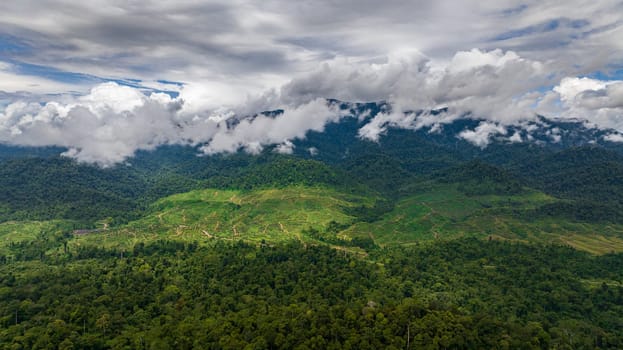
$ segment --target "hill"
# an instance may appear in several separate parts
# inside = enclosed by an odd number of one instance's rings
[[[523,128],[508,126],[507,134],[520,134],[522,143],[495,136],[485,149],[456,136],[483,123],[469,115],[437,127],[401,128],[388,124],[376,142],[358,136],[360,126],[390,106],[380,103],[356,104],[330,101],[353,114],[293,142],[292,154],[281,154],[273,144],[255,156],[241,152],[198,157],[198,147],[168,146],[140,152],[123,164],[104,169],[58,156],[59,149],[0,149],[0,348],[208,348],[223,349],[256,348],[452,348],[592,348],[615,349],[623,347],[621,264],[623,255],[623,148],[602,138],[608,131],[588,128],[579,122],[540,119],[530,124],[532,142]],[[447,110],[437,110],[431,115],[442,119]]]
[[[357,206],[369,206],[374,204],[375,198],[358,196],[338,192],[328,188],[295,186],[278,189],[264,189],[247,191],[233,190],[203,189],[167,197],[153,203],[146,216],[121,227],[91,235],[86,235],[77,239],[75,244],[90,244],[108,246],[123,246],[130,247],[141,241],[153,241],[161,239],[178,240],[186,242],[207,242],[215,240],[236,241],[241,239],[252,242],[268,242],[272,243],[296,240],[306,242],[313,239],[304,233],[309,229],[325,230],[332,222],[347,226],[357,218],[348,214],[348,209]]]

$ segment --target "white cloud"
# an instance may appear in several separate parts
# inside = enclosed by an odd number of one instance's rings
[[[120,162],[132,155],[138,149],[151,149],[163,144],[184,142],[184,130],[179,130],[175,110],[177,105],[172,101],[167,101],[157,94],[148,97],[130,88],[118,86],[114,84],[106,84],[93,89],[91,94],[75,99],[72,103],[66,104],[51,102],[44,105],[36,104],[15,103],[8,106],[0,116],[0,141],[14,144],[32,146],[44,146],[55,145],[69,148],[65,155],[87,162],[95,162],[105,166]]]
[[[93,88],[88,95],[80,97],[78,101],[94,113],[105,113],[108,109],[117,114],[124,112],[131,112],[135,109],[144,105],[147,97],[137,89],[125,86],[119,86],[118,84],[110,82],[99,85]]]
[[[515,132],[508,140],[512,143],[519,143],[523,142],[523,140],[521,135],[519,132]]]
[[[183,106],[188,97],[182,90],[179,98],[174,99],[165,94],[152,93],[149,97],[136,89],[111,83],[106,83],[93,88],[89,94],[71,99],[68,103],[49,102],[45,104],[18,102],[8,105],[0,115],[0,142],[30,146],[42,146],[55,145],[69,148],[63,155],[87,162],[92,162],[107,166],[120,162],[131,156],[138,150],[150,150],[164,144],[204,144],[203,149],[206,153],[233,152],[243,149],[251,153],[259,153],[265,145],[279,143],[277,151],[291,153],[294,146],[290,140],[304,137],[308,130],[322,131],[326,123],[338,120],[342,115],[339,110],[328,106],[325,100],[317,99],[296,107],[286,108],[283,114],[272,117],[259,115],[251,119],[242,119],[228,126],[227,120],[232,121],[235,116],[232,112],[221,113],[205,110],[200,113],[188,113]]]
[[[524,1],[516,0],[484,1],[468,0],[409,1],[387,0],[382,5],[370,0],[296,2],[280,0],[252,1],[143,1],[139,7],[132,2],[108,1],[25,0],[0,2],[0,39],[10,48],[0,62],[0,90],[10,94],[1,94],[0,141],[19,144],[62,145],[73,149],[67,154],[80,159],[109,164],[129,156],[137,149],[149,149],[165,143],[203,143],[207,152],[231,151],[240,148],[257,153],[267,144],[303,137],[306,130],[320,128],[339,117],[318,107],[322,98],[336,98],[348,101],[389,101],[393,109],[379,114],[359,131],[360,137],[376,141],[388,127],[440,130],[442,125],[462,117],[483,118],[496,125],[519,124],[534,117],[535,112],[550,116],[587,119],[603,128],[610,127],[623,131],[623,83],[576,77],[620,68],[623,45],[623,5],[620,0]],[[112,79],[139,78],[143,87],[178,91],[178,99],[156,94],[146,97],[139,90],[108,84],[92,88],[29,70],[36,66]],[[285,116],[272,119],[260,117],[227,128],[225,121],[275,108],[285,108]],[[83,97],[45,95],[70,91],[84,93]],[[433,114],[426,112],[444,106],[449,113]],[[160,79],[185,82],[183,87],[164,83]],[[303,118],[297,112],[302,110],[320,115]],[[558,85],[551,91],[543,92],[543,86]]]
[[[418,129],[415,124],[416,118],[416,114],[413,112],[404,113],[400,108],[397,108],[391,112],[385,113],[383,112],[378,114],[369,122],[360,128],[358,132],[358,136],[371,141],[378,142],[381,134],[385,133],[388,127],[411,129]]]
[[[566,77],[561,80],[559,85],[553,88],[553,91],[558,93],[562,101],[566,103],[574,103],[575,98],[583,92],[593,90],[591,91],[599,90],[603,89],[606,85],[606,83],[601,81],[584,77],[585,78],[570,77]]]
[[[606,141],[619,143],[623,142],[623,135],[618,133],[613,133],[606,135],[603,137]]]
[[[275,147],[275,152],[279,153],[280,154],[293,154],[295,146],[291,141],[287,140],[284,141],[284,142],[280,144]]]
[[[383,91],[388,101],[392,103],[392,112],[379,114],[360,130],[360,137],[376,141],[388,126],[415,129],[426,127],[438,128],[442,124],[449,123],[470,113],[472,117],[489,119],[499,123],[512,124],[534,117],[534,104],[540,95],[532,92],[550,79],[543,63],[520,58],[516,53],[497,50],[486,52],[475,49],[467,52],[458,52],[447,66],[425,60],[415,61],[414,66],[400,65],[400,69],[393,68],[389,63],[381,69],[377,66],[367,68],[375,72],[365,85],[376,91]],[[338,91],[352,91],[347,80],[337,79],[329,85]],[[388,82],[384,70],[395,70],[394,79]],[[438,114],[429,112],[443,106],[448,109],[448,113]],[[316,84],[322,85],[320,77],[315,77]],[[355,67],[350,70],[360,71],[364,68]],[[349,73],[340,72],[343,77]],[[419,114],[411,111],[422,111]],[[381,77],[377,81],[373,77]],[[333,80],[334,74],[329,74]]]
[[[217,82],[213,84],[188,84],[177,88],[179,95],[176,99],[162,92],[148,95],[139,89],[111,83],[100,84],[83,96],[64,95],[43,104],[27,99],[7,104],[0,114],[0,142],[22,145],[39,146],[55,145],[69,148],[67,156],[83,161],[111,165],[129,158],[138,150],[149,150],[164,144],[181,144],[202,145],[201,150],[208,154],[244,150],[251,153],[260,153],[265,146],[276,144],[276,152],[289,153],[293,151],[293,140],[304,138],[308,130],[322,131],[327,123],[339,121],[345,113],[327,105],[324,97],[353,101],[387,101],[391,107],[379,113],[359,129],[359,137],[376,142],[389,127],[417,130],[426,126],[435,131],[461,117],[485,119],[476,129],[463,131],[458,136],[480,147],[486,147],[495,135],[507,135],[507,125],[527,126],[526,121],[534,120],[535,112],[547,111],[546,116],[585,118],[600,127],[623,131],[623,82],[580,78],[564,78],[550,91],[538,90],[543,84],[552,82],[550,64],[527,59],[512,51],[474,49],[457,53],[446,63],[427,58],[415,50],[398,51],[375,61],[357,61],[344,57],[327,60],[317,71],[300,75],[280,87],[253,94],[240,93],[230,86]],[[262,111],[283,108],[284,113],[273,116],[259,115],[249,118],[242,118]],[[512,142],[522,142],[521,134],[516,133],[506,139]],[[560,141],[560,135],[552,132],[552,141]],[[442,107],[447,109],[447,113],[432,112]]]
[[[552,134],[550,135],[549,135],[552,140],[553,143],[559,143],[561,141],[562,137],[561,135],[557,134]]]
[[[254,144],[254,150],[258,151],[262,145],[280,143],[284,140],[303,139],[308,130],[323,131],[326,123],[337,121],[342,117],[342,112],[335,108],[329,107],[324,99],[316,99],[300,106],[286,110],[281,114],[274,117],[259,115],[254,118],[240,120],[238,124],[230,127],[223,123],[217,125],[216,132],[208,144],[201,149],[206,153],[211,154],[225,152],[234,152],[250,144]]]
[[[47,94],[60,92],[81,91],[86,91],[85,86],[64,83],[37,76],[21,74],[15,71],[14,66],[11,64],[6,62],[0,61],[0,91],[11,93],[26,92],[38,94]]]
[[[606,128],[612,128],[619,131],[623,131],[623,81],[617,80],[610,80],[606,81],[597,79],[570,77],[566,77],[554,88],[552,94],[555,99],[551,99],[550,106],[544,107],[550,111],[557,109],[558,116],[563,118],[586,119],[597,127]],[[555,96],[559,98],[561,104],[552,109],[551,104],[556,104]]]
[[[465,130],[459,133],[458,137],[463,139],[481,148],[487,147],[490,142],[492,137],[496,135],[507,135],[507,129],[500,125],[492,123],[485,122],[481,122],[474,130]]]
[[[479,66],[492,57],[485,55],[476,61],[476,55],[452,57],[457,52],[478,48],[484,53],[498,48],[533,61],[552,62],[551,74],[558,76],[575,76],[606,69],[609,64],[620,64],[622,22],[620,16],[623,6],[619,0],[530,1],[508,0],[489,2],[470,0],[407,1],[389,0],[380,5],[371,0],[317,1],[312,4],[278,0],[257,2],[245,0],[223,1],[217,0],[207,1],[183,0],[172,2],[144,0],[139,7],[135,3],[106,0],[75,2],[60,0],[0,1],[0,34],[4,41],[18,48],[4,53],[13,60],[68,71],[110,78],[136,78],[146,81],[169,80],[218,86],[244,96],[280,86],[293,76],[314,70],[324,62],[342,58],[351,62],[374,62],[392,52],[418,52],[445,66],[452,60],[454,69],[468,69],[473,62]]]
[[[499,68],[510,62],[520,60],[520,58],[516,53],[511,51],[507,52],[498,49],[487,53],[477,49],[473,49],[470,51],[463,51],[456,53],[452,59],[450,64],[448,67],[448,72],[454,74],[462,72],[469,72],[475,69],[477,69],[483,66],[490,66]]]

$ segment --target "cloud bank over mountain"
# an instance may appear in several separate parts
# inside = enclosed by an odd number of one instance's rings
[[[356,1],[296,3],[273,0],[260,3],[243,1],[184,1],[173,3],[148,1],[139,5],[111,0],[69,4],[56,0],[0,3],[0,142],[14,145],[67,147],[66,155],[82,161],[110,165],[122,162],[139,150],[149,150],[165,144],[196,144],[206,154],[244,150],[255,154],[270,144],[277,144],[276,152],[292,153],[293,140],[345,117],[345,113],[325,103],[327,97],[351,102],[386,101],[392,108],[378,114],[359,129],[360,137],[377,142],[389,127],[436,130],[461,117],[484,119],[478,128],[461,132],[456,136],[484,148],[496,135],[512,142],[524,141],[519,133],[507,134],[507,125],[524,125],[538,114],[553,118],[583,119],[600,128],[611,128],[623,132],[623,42],[623,5],[618,1],[502,1],[493,3],[442,1],[386,2]],[[284,114],[269,117],[256,113],[283,108]],[[614,132],[607,140],[617,142],[623,139]],[[443,107],[446,113],[430,113]]]
[[[285,153],[292,152],[291,140],[304,138],[309,130],[321,131],[328,122],[336,122],[348,114],[328,104],[322,96],[329,96],[347,101],[386,101],[392,106],[391,111],[379,113],[360,129],[360,137],[375,141],[390,127],[417,129],[424,127],[435,129],[462,117],[488,119],[474,130],[466,130],[457,135],[479,147],[486,147],[493,135],[506,135],[505,125],[520,125],[526,121],[535,119],[537,113],[544,111],[546,115],[561,118],[580,118],[584,116],[598,127],[623,130],[622,82],[580,78],[564,78],[549,91],[538,91],[539,87],[552,81],[547,64],[522,58],[515,53],[496,50],[486,52],[475,49],[457,53],[446,67],[442,67],[416,53],[388,57],[384,63],[353,63],[342,60],[327,62],[318,70],[294,79],[280,88],[254,97],[245,96],[237,103],[232,99],[227,106],[203,98],[195,86],[181,87],[177,97],[155,92],[147,94],[136,88],[110,83],[100,84],[83,96],[65,96],[63,102],[29,103],[20,101],[9,104],[0,115],[0,141],[11,144],[34,146],[62,146],[70,149],[64,154],[82,161],[111,165],[131,157],[138,150],[149,150],[161,145],[172,144],[202,145],[201,150],[208,154],[243,150],[257,154],[268,144],[281,144],[277,149]],[[257,111],[282,108],[285,113],[275,116],[253,115],[251,108]],[[429,113],[440,108],[448,109],[444,114]]]

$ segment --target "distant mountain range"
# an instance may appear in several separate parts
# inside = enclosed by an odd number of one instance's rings
[[[3,219],[45,219],[60,218],[92,222],[105,217],[113,217],[118,224],[139,217],[148,204],[167,195],[208,187],[245,189],[286,186],[294,184],[315,185],[319,184],[378,195],[393,201],[413,193],[415,184],[431,180],[460,182],[477,192],[482,190],[481,182],[502,181],[504,188],[528,187],[570,202],[559,203],[556,208],[547,208],[550,213],[580,220],[602,220],[623,222],[623,143],[606,141],[615,131],[592,128],[582,121],[556,121],[541,117],[518,126],[504,126],[504,133],[486,135],[487,144],[475,144],[460,135],[490,121],[465,116],[450,122],[426,126],[419,129],[382,125],[385,129],[376,142],[360,137],[359,130],[380,113],[390,111],[391,107],[384,103],[351,103],[329,100],[330,104],[351,115],[326,125],[322,132],[309,131],[304,139],[294,139],[286,155],[276,145],[266,147],[259,156],[243,153],[200,156],[198,147],[182,146],[163,146],[153,151],[140,151],[125,163],[105,169],[58,156],[64,150],[57,147],[37,148],[0,145],[0,213]],[[433,119],[447,120],[445,109],[427,112]],[[265,116],[280,116],[282,110],[261,113]],[[240,120],[232,119],[229,123],[234,126]]]

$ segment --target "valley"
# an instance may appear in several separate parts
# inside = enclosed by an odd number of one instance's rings
[[[623,1],[519,1],[226,1],[0,0],[0,350],[276,350],[623,350]]]
[[[186,348],[303,347],[401,348],[434,343],[451,348],[592,348],[617,348],[623,341],[620,311],[623,288],[620,260],[623,255],[622,149],[591,145],[574,146],[494,143],[485,149],[463,144],[443,133],[430,136],[419,131],[392,130],[377,143],[362,141],[353,134],[353,119],[328,126],[324,133],[311,134],[295,148],[313,146],[323,150],[316,154],[279,154],[270,149],[257,156],[243,153],[198,157],[194,148],[173,146],[138,154],[131,164],[102,169],[37,150],[36,156],[0,160],[0,262],[1,340],[29,348],[42,348],[44,343],[92,348]],[[76,294],[62,293],[60,284],[75,286]]]

